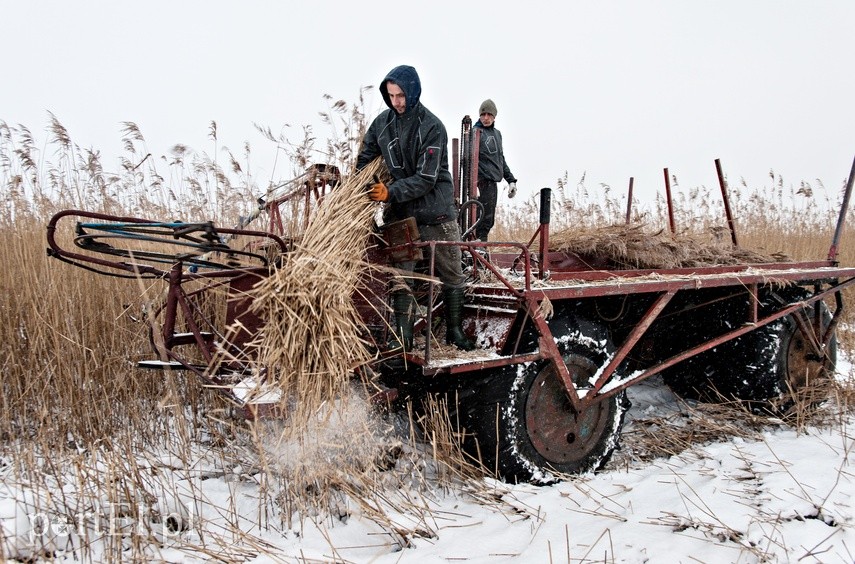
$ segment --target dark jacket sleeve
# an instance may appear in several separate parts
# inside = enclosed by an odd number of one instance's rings
[[[500,140],[501,151],[502,157],[502,175],[503,179],[510,183],[517,181],[515,177],[511,171],[506,161],[504,154],[503,139],[500,132],[496,131]]]
[[[517,179],[510,170],[506,162],[503,157],[503,178],[509,183],[516,183]]]
[[[382,155],[378,141],[378,130],[380,126],[380,117],[378,116],[369,127],[364,137],[360,151],[357,158],[356,167],[357,171],[361,170],[375,159]]]

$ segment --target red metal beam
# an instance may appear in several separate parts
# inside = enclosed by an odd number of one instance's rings
[[[675,295],[677,291],[669,291],[659,296],[639,321],[622,344],[606,367],[598,375],[592,389],[578,405],[574,406],[581,411],[591,404],[599,400],[594,397],[612,376],[615,370],[626,357]]]
[[[541,354],[551,362],[573,405],[577,407],[580,403],[580,399],[568,368],[556,343],[555,339],[540,310],[541,301],[529,297],[525,303],[529,315],[539,334],[538,347]]]
[[[631,215],[632,207],[633,193],[634,177],[630,177],[629,181],[628,196],[627,200],[626,217],[625,224],[629,225],[631,221]]]
[[[715,159],[715,163],[716,169],[724,204],[724,208],[731,236],[733,247],[738,247],[737,237],[736,233],[735,224],[731,211],[727,189],[727,187],[722,170],[721,164],[719,159]]]
[[[855,279],[851,279],[846,282],[815,294],[809,298],[789,305],[767,316],[761,318],[754,324],[748,324],[723,334],[671,357],[662,362],[630,376],[621,381],[611,382],[604,386],[606,391],[601,391],[590,398],[591,394],[583,394],[582,401],[587,405],[614,395],[641,381],[653,376],[670,367],[686,359],[713,348],[719,345],[800,310],[806,306],[823,299],[834,293],[840,302],[840,292],[844,287],[855,284]],[[807,328],[801,328],[807,334],[811,334]]]
[[[478,360],[466,362],[459,362],[446,365],[425,365],[423,371],[424,375],[433,376],[439,374],[464,374],[470,372],[535,361],[547,358],[543,354],[539,352],[534,353],[520,354],[488,360]],[[423,365],[423,358],[413,354],[406,354],[407,360],[418,365]]]
[[[668,168],[664,168],[664,173],[665,187],[669,226],[671,234],[675,234],[676,230],[674,217],[673,202],[671,194],[671,188]]]
[[[831,245],[828,254],[828,260],[836,263],[839,250],[839,244],[845,222],[846,215],[849,211],[849,203],[855,181],[855,159],[853,163],[844,192],[844,195]]]
[[[833,280],[855,276],[855,267],[832,269],[809,269],[781,272],[731,273],[726,276],[688,276],[680,278],[671,278],[640,280],[619,278],[592,284],[582,281],[564,286],[547,286],[531,291],[552,299],[582,298],[658,292],[732,286],[748,286],[752,284],[765,285],[785,280],[792,281],[810,281]]]
[[[468,196],[469,199],[475,199],[479,196],[478,187],[478,176],[479,154],[481,132],[481,128],[476,127],[472,129],[472,143],[470,153],[471,155],[470,170],[469,176],[470,180],[470,192]],[[471,227],[480,219],[476,217],[477,211],[477,207],[473,206],[470,210],[470,218],[467,227]]]

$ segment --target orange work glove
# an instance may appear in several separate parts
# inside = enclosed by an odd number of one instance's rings
[[[389,198],[388,190],[384,183],[378,181],[368,184],[368,196],[370,200],[374,201],[383,202],[387,202]]]

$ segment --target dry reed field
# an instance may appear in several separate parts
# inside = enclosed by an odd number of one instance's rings
[[[32,513],[67,527],[61,536],[39,531],[24,542],[0,528],[0,550],[5,558],[65,558],[87,561],[205,560],[246,562],[267,554],[271,561],[316,561],[309,558],[283,556],[261,533],[279,530],[284,538],[298,538],[306,522],[344,522],[355,512],[376,524],[399,550],[436,535],[435,494],[456,487],[495,511],[528,514],[533,509],[512,509],[495,495],[496,487],[465,462],[439,402],[404,414],[384,414],[370,405],[371,382],[352,373],[371,356],[360,344],[357,316],[347,300],[362,269],[365,236],[375,209],[360,194],[375,168],[345,178],[311,224],[300,226],[296,251],[256,290],[256,310],[269,320],[259,335],[260,367],[287,375],[277,381],[288,408],[283,419],[252,424],[231,416],[228,406],[190,374],[176,371],[152,372],[136,368],[136,361],[151,357],[146,314],[163,296],[163,281],[132,281],[93,274],[50,259],[45,252],[45,227],[52,214],[67,208],[135,217],[189,221],[209,220],[230,227],[257,210],[257,198],[282,181],[271,179],[265,188],[244,169],[251,150],[238,157],[219,145],[216,124],[211,123],[211,155],[177,144],[168,155],[153,158],[137,125],[124,123],[119,171],[108,169],[94,150],[81,150],[58,120],[51,115],[48,143],[43,149],[27,128],[0,123],[0,182],[4,187],[0,218],[2,390],[0,460],[1,498],[16,500],[19,516],[0,515],[34,531]],[[824,187],[790,186],[770,172],[772,190],[734,185],[732,204],[745,257],[825,258],[836,218],[836,186],[823,202]],[[663,200],[636,204],[632,220],[634,236],[664,246],[669,241],[701,241],[726,247],[729,237],[717,188],[680,189],[675,181],[677,234],[669,234]],[[675,455],[695,445],[731,436],[749,437],[770,424],[736,408],[699,406],[694,418],[707,424],[663,434],[663,421],[647,421],[632,438],[637,442],[615,464],[629,464]],[[553,208],[554,241],[565,244],[600,227],[620,230],[626,207],[625,195],[569,184],[566,178],[559,182]],[[360,105],[333,102],[328,117],[336,140],[319,149],[310,134],[299,146],[267,133],[290,167],[281,177],[297,177],[319,152],[347,172],[366,123]],[[514,209],[502,202],[493,239],[527,241],[536,227],[535,198]],[[782,425],[833,424],[840,412],[816,414],[806,407]],[[840,262],[855,265],[855,212],[849,209]],[[839,331],[841,351],[855,351],[855,315],[849,309]],[[202,484],[215,480],[227,494],[203,510]],[[848,411],[851,388],[835,384],[835,406]],[[332,547],[328,561],[349,561]]]

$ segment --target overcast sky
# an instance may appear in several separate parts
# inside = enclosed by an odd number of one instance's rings
[[[646,199],[663,189],[663,167],[677,176],[681,189],[700,185],[717,186],[714,160],[719,157],[732,186],[743,176],[751,185],[771,185],[770,168],[789,184],[819,180],[835,194],[847,177],[855,154],[855,75],[853,71],[855,4],[852,0],[809,1],[733,0],[489,2],[435,0],[427,3],[356,1],[144,1],[0,0],[3,28],[0,36],[5,70],[0,93],[0,121],[28,126],[38,138],[47,139],[48,110],[56,115],[78,145],[102,150],[109,170],[121,148],[121,121],[134,121],[141,129],[153,154],[164,154],[177,142],[211,153],[214,145],[207,139],[209,122],[217,121],[220,141],[238,154],[246,140],[253,146],[255,172],[264,186],[272,170],[271,146],[253,129],[253,122],[269,127],[278,135],[286,124],[312,124],[327,107],[323,94],[355,102],[361,86],[374,85],[395,65],[408,64],[418,69],[423,85],[422,102],[446,124],[450,138],[458,136],[463,114],[477,115],[479,103],[488,96],[498,104],[497,127],[503,132],[507,159],[524,192],[552,185],[566,172],[573,184],[585,174],[589,189],[604,184],[625,191],[630,175],[635,177],[636,194]],[[367,99],[373,115],[383,107],[376,88]]]

